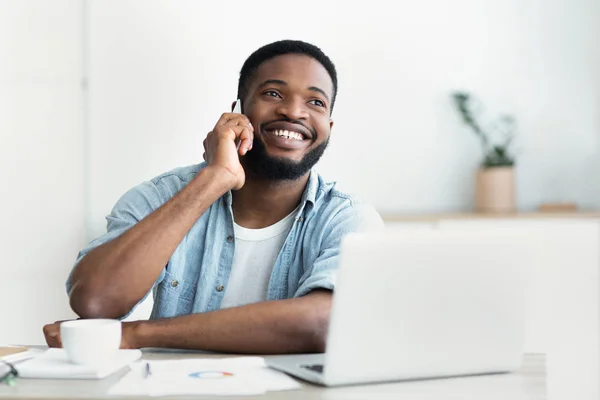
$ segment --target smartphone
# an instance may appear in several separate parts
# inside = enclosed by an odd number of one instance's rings
[[[232,112],[241,114],[242,113],[241,106],[241,100],[239,99],[237,99],[236,103]]]
[[[241,114],[241,100],[237,98],[236,103],[232,112]],[[241,143],[241,141],[237,140],[237,150],[239,150]]]

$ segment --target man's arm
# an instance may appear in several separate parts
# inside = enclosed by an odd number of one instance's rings
[[[324,352],[332,298],[332,292],[325,290],[315,290],[307,295],[299,298],[263,302],[200,314],[194,314],[171,318],[147,321],[141,321],[124,324],[124,340],[128,346],[137,348],[148,347],[162,347],[205,350],[234,353],[253,353],[260,354]]]
[[[71,308],[82,318],[121,318],[129,312],[150,290],[177,247],[201,215],[220,197],[230,189],[239,189],[245,183],[245,174],[238,157],[245,154],[252,142],[253,128],[245,115],[225,113],[220,119],[204,141],[205,155],[208,166],[201,170],[187,186],[159,208],[147,216],[116,238],[92,250],[81,259],[71,275],[70,302]],[[238,150],[235,140],[240,140],[242,144]]]
[[[90,251],[78,264],[73,273],[71,280],[70,302],[72,309],[82,318],[120,318],[129,312],[149,291],[176,248],[196,221],[210,206],[231,187],[231,181],[226,173],[210,166],[201,170],[188,185],[170,200],[157,210],[136,224],[122,235]]]

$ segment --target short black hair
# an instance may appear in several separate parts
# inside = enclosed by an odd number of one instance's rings
[[[311,57],[323,65],[330,76],[333,84],[333,92],[331,102],[330,112],[332,112],[338,90],[337,73],[334,65],[328,56],[324,54],[322,50],[316,46],[302,41],[294,40],[282,40],[265,45],[254,52],[247,58],[242,67],[240,73],[237,98],[244,100],[247,96],[251,81],[259,66],[266,61],[281,55],[290,54],[299,54]]]

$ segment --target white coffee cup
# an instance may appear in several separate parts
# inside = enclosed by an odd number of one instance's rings
[[[94,366],[103,364],[108,362],[116,356],[120,347],[122,332],[122,326],[120,320],[106,319],[84,319],[80,320],[67,321],[60,324],[60,332],[62,345],[66,352],[69,359],[74,363],[83,365]]]

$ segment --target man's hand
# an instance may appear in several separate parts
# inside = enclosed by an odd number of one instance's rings
[[[228,113],[224,113],[219,120],[212,131],[207,136],[203,143],[205,151],[203,156],[209,165],[222,168],[232,174],[234,178],[234,183],[232,189],[236,190],[241,188],[245,182],[245,173],[238,157],[245,155],[252,147],[254,133],[254,129],[248,118],[244,114]]]
[[[45,336],[46,341],[49,347],[62,348],[62,343],[60,335],[60,325],[62,322],[66,322],[66,320],[62,321],[57,321],[51,324],[48,324],[43,327],[43,331]],[[135,323],[122,322],[122,336],[120,348],[123,349],[131,349],[136,348],[132,342],[133,336],[133,331]]]
[[[64,322],[66,321],[57,321],[52,324],[48,324],[43,327],[44,336],[49,347],[61,348],[62,344],[60,336],[60,323]]]

